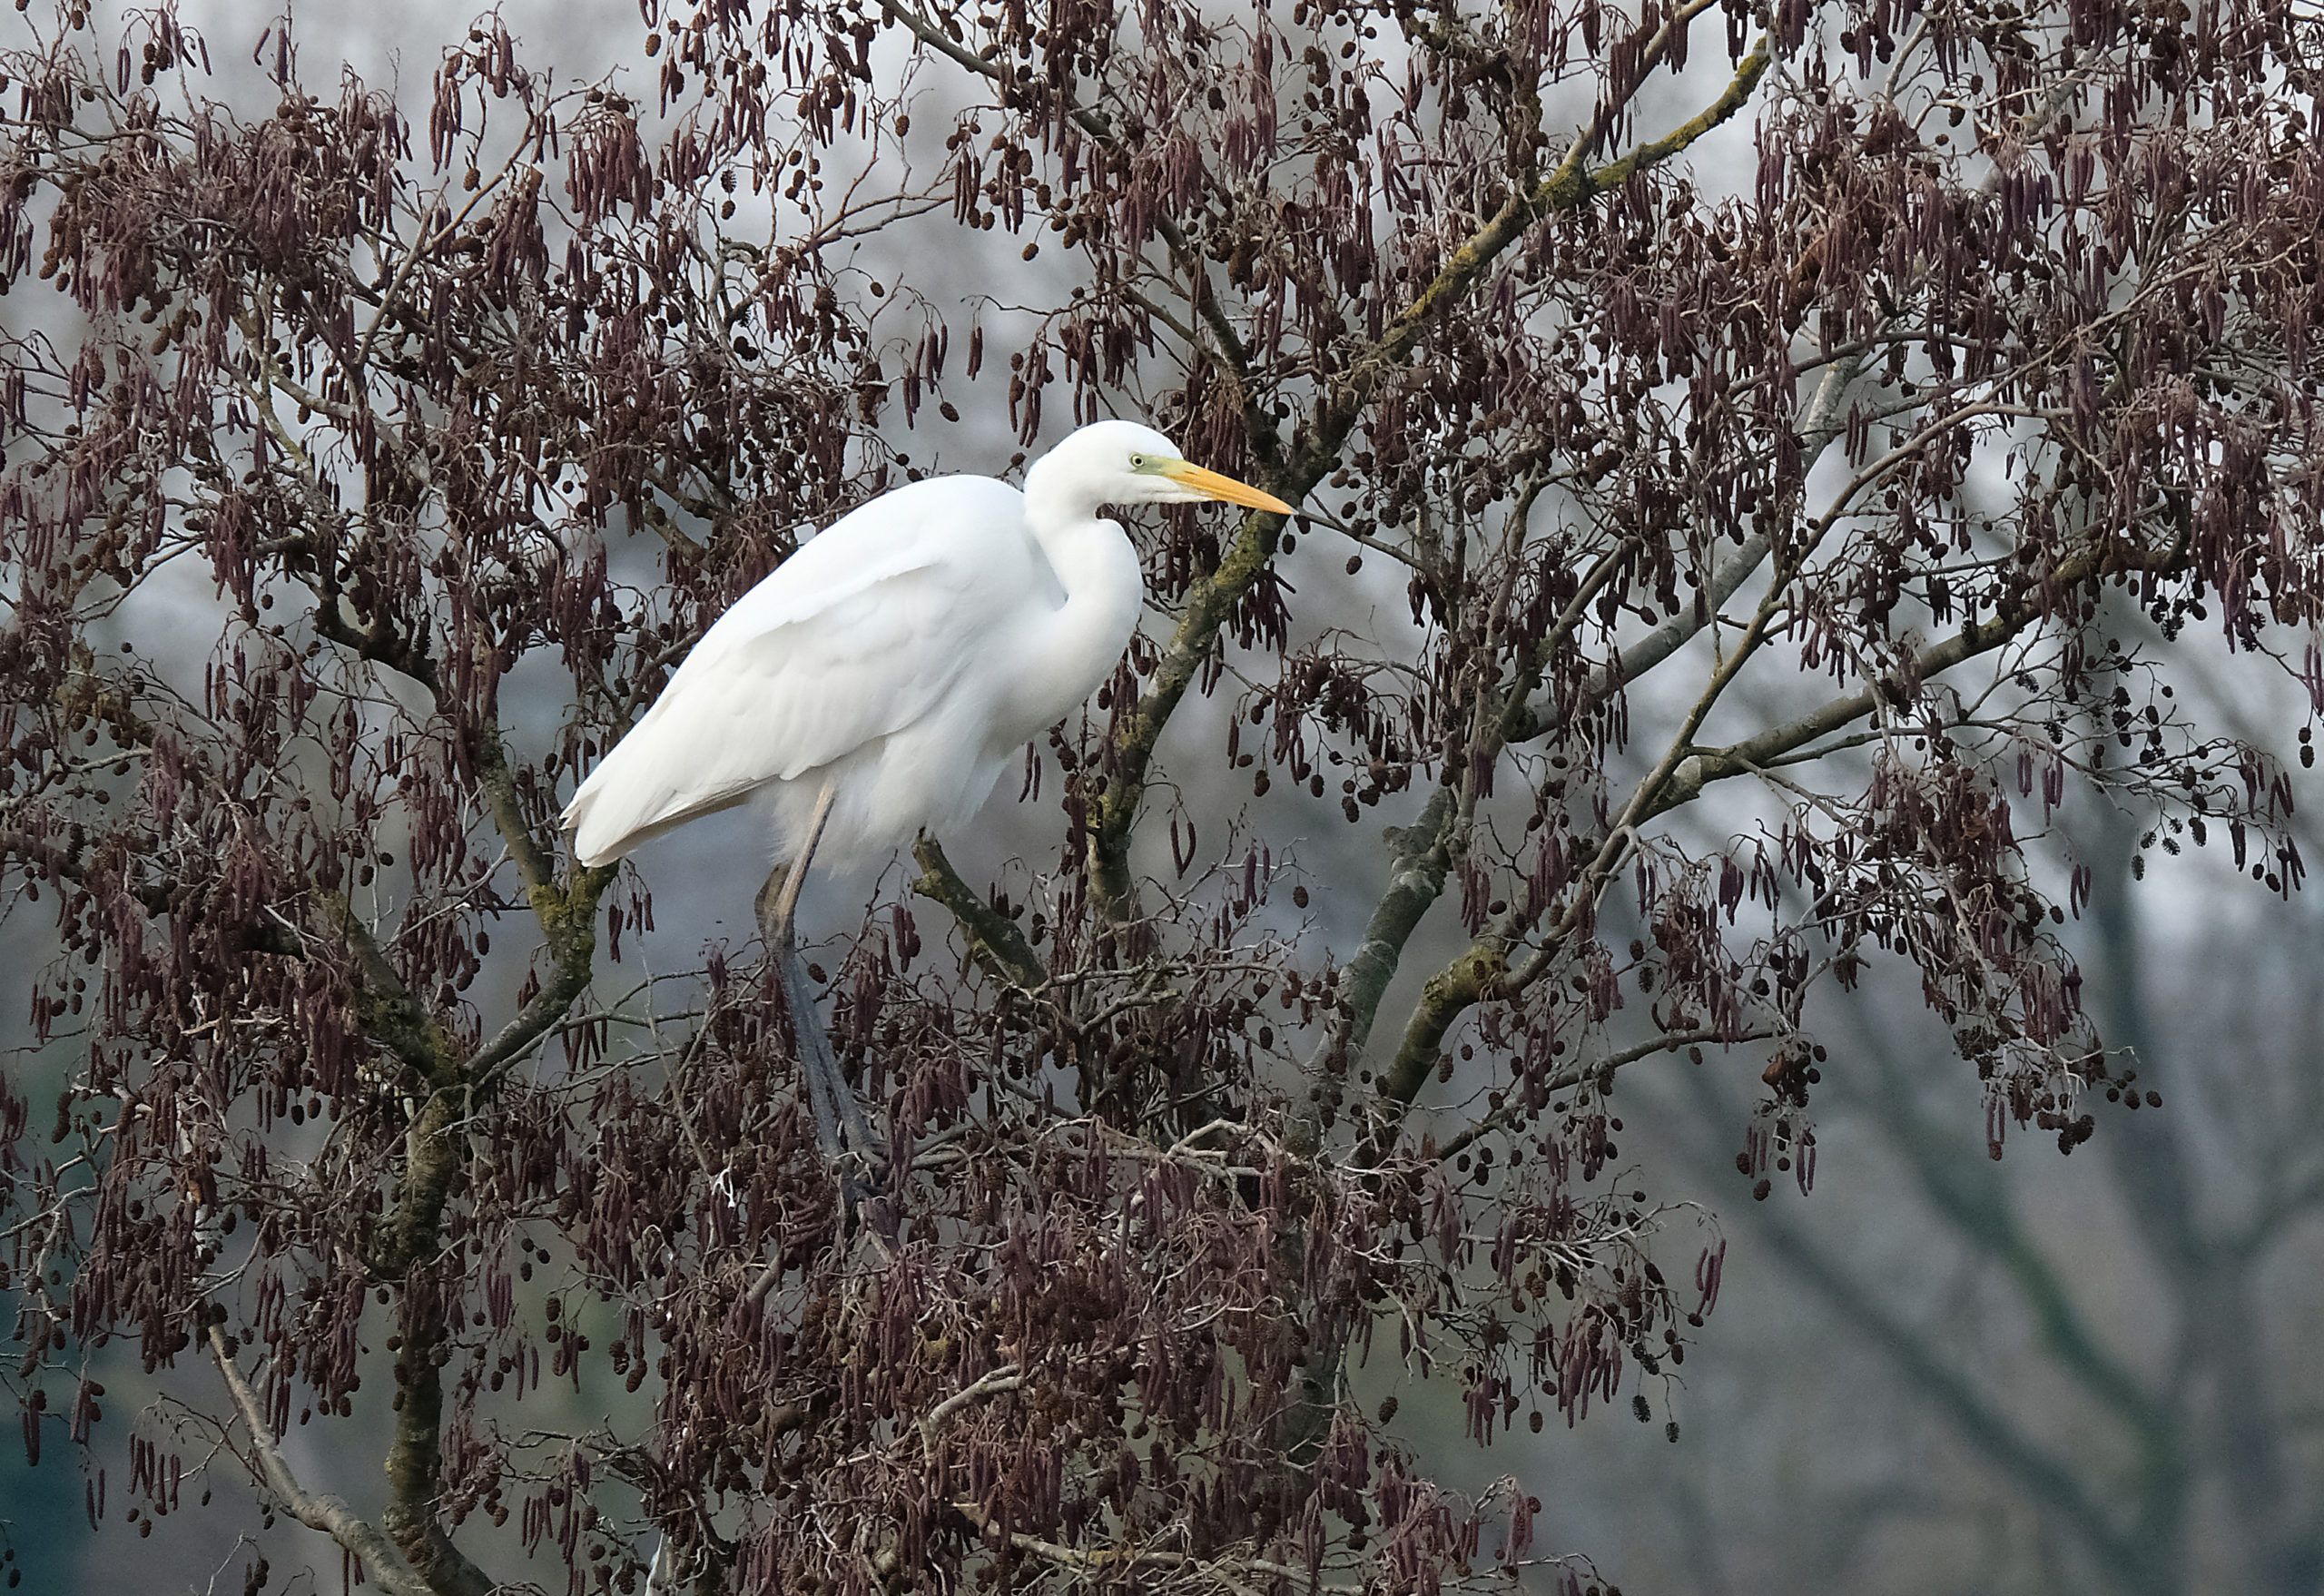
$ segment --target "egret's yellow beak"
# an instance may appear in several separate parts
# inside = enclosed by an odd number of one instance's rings
[[[1174,483],[1211,498],[1289,516],[1296,513],[1293,506],[1274,496],[1233,478],[1180,459],[1154,464],[1148,468]]]

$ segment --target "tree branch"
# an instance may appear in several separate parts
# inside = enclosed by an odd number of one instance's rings
[[[455,1289],[432,1257],[408,1271],[402,1294],[402,1344],[396,1355],[397,1403],[394,1434],[384,1466],[392,1496],[383,1522],[399,1547],[441,1596],[489,1596],[497,1584],[454,1545],[442,1526],[438,1508],[443,1393],[438,1355],[445,1341],[447,1316],[441,1296]],[[412,1130],[416,1148],[407,1187],[438,1191],[438,1197],[462,1163],[460,1140],[438,1123],[429,1126],[424,1144],[418,1122]],[[422,1119],[448,1118],[449,1095],[438,1092],[430,1099]]]
[[[1546,709],[1534,713],[1513,704],[1507,740],[1515,743],[1551,733],[1570,721],[1593,712],[1622,688],[1654,670],[1719,616],[1725,606],[1763,564],[1774,548],[1772,534],[1765,518],[1709,573],[1699,605],[1688,606],[1593,672],[1565,713]],[[1844,428],[1842,406],[1866,358],[1863,350],[1827,365],[1798,424],[1802,479]]]
[[[442,1027],[407,987],[366,923],[341,892],[326,892],[316,895],[324,917],[354,958],[356,1016],[361,1033],[387,1049],[419,1079],[432,1086],[445,1085],[458,1074],[457,1048]]]
[[[1277,469],[1260,473],[1263,487],[1296,505],[1324,478],[1382,380],[1404,363],[1433,319],[1467,291],[1492,261],[1543,216],[1585,205],[1647,168],[1672,157],[1728,118],[1746,102],[1768,64],[1768,45],[1763,37],[1714,104],[1670,133],[1600,169],[1583,169],[1572,156],[1551,179],[1512,199],[1453,253],[1433,279],[1355,362],[1317,419],[1311,444]],[[1273,513],[1251,514],[1219,566],[1190,586],[1180,620],[1134,716],[1116,737],[1112,775],[1092,808],[1088,843],[1094,902],[1110,915],[1127,913],[1131,901],[1128,855],[1130,833],[1159,734],[1216,645],[1216,633],[1272,558],[1283,519]],[[1255,451],[1264,463],[1276,453],[1255,441]]]
[[[1580,208],[1679,153],[1731,117],[1748,101],[1770,62],[1769,44],[1764,34],[1738,67],[1728,86],[1712,104],[1664,137],[1646,143],[1603,167],[1587,168],[1581,163],[1589,140],[1579,138],[1560,168],[1534,188],[1512,196],[1495,215],[1452,253],[1434,279],[1384,330],[1381,338],[1356,365],[1346,386],[1347,398],[1361,406],[1392,366],[1401,365],[1431,323],[1443,310],[1465,293],[1486,267],[1535,222],[1550,215]]]
[[[325,1534],[361,1560],[367,1571],[389,1596],[443,1596],[416,1573],[387,1536],[363,1517],[341,1496],[309,1492],[300,1485],[283,1460],[256,1396],[237,1366],[218,1327],[212,1324],[207,1334],[217,1366],[251,1436],[251,1452],[259,1477],[297,1522]]]
[[[1570,1090],[1586,1079],[1598,1078],[1652,1056],[1685,1047],[1709,1045],[1728,1048],[1764,1039],[1774,1033],[1755,1029],[1732,1036],[1709,1026],[1689,1030],[1665,1033],[1586,1063],[1576,1063],[1552,1075],[1542,1084],[1550,1094]],[[1513,1097],[1501,1108],[1488,1112],[1437,1148],[1434,1159],[1441,1165],[1486,1136],[1518,1123],[1524,1112],[1521,1103]]]
[[[1470,945],[1427,981],[1422,997],[1408,1020],[1395,1060],[1379,1077],[1374,1097],[1385,1114],[1368,1137],[1364,1162],[1376,1162],[1393,1144],[1404,1117],[1428,1074],[1437,1067],[1439,1047],[1447,1030],[1462,1013],[1479,1000],[1501,992],[1508,971],[1507,953],[1517,934],[1513,914],[1497,917]]]
[[[2048,612],[2045,606],[2027,600],[1986,623],[1968,622],[1958,634],[1921,652],[1908,672],[1899,672],[1785,724],[1721,749],[1695,751],[1679,762],[1660,793],[1647,807],[1640,819],[1652,819],[1692,801],[1711,782],[1758,772],[1787,754],[1873,713],[1883,698],[1893,704],[1905,704],[1916,694],[1918,685],[1978,655],[2000,648]],[[2126,560],[2094,543],[2056,566],[2051,581],[2061,588],[2073,588],[2099,575],[2146,562]],[[2175,562],[2175,551],[2152,562],[2159,566]]]
[[[913,892],[947,908],[968,935],[970,956],[996,980],[1028,992],[1044,984],[1049,971],[1012,921],[998,912],[961,879],[935,838],[923,833],[914,843],[913,855],[924,872],[912,884]]]
[[[497,720],[487,717],[469,731],[463,743],[477,783],[495,826],[508,848],[528,894],[553,886],[556,877],[554,852],[539,845],[526,818]]]
[[[1390,883],[1369,919],[1364,941],[1341,971],[1339,992],[1347,1006],[1343,1026],[1347,1045],[1359,1051],[1367,1044],[1380,1003],[1399,966],[1402,951],[1420,921],[1440,895],[1452,860],[1452,832],[1458,807],[1457,785],[1441,783],[1413,827],[1390,830],[1393,858]]]
[[[1203,1576],[1238,1596],[1251,1596],[1247,1587],[1228,1571],[1229,1566],[1262,1578],[1294,1578],[1305,1588],[1336,1593],[1355,1593],[1367,1588],[1360,1585],[1328,1582],[1311,1585],[1307,1570],[1257,1558],[1239,1558],[1207,1561],[1187,1553],[1166,1551],[1139,1551],[1126,1547],[1086,1552],[1018,1531],[1009,1536],[1011,1546],[1059,1566],[1090,1571],[1139,1567],[1177,1569]],[[993,1521],[978,1502],[963,1499],[952,1502],[952,1507],[981,1530]]]
[[[1374,1152],[1384,1152],[1435,1061],[1443,1036],[1462,1012],[1483,998],[1521,990],[1537,979],[1629,851],[1638,827],[1693,800],[1709,782],[1758,771],[1768,761],[1871,713],[1884,695],[1892,702],[1906,703],[1925,680],[2004,643],[2048,611],[2029,598],[2009,617],[1966,625],[1962,633],[1922,653],[1906,683],[1893,676],[1725,750],[1690,751],[1686,741],[1701,716],[1690,714],[1688,733],[1675,739],[1653,772],[1640,782],[1620,818],[1571,891],[1567,908],[1517,973],[1508,970],[1508,954],[1522,929],[1516,909],[1494,918],[1471,945],[1430,980],[1407,1024],[1396,1060],[1380,1078],[1376,1092],[1388,1115],[1369,1139]],[[2057,566],[2053,581],[2069,588],[2126,562],[2093,543]],[[1713,685],[1708,699],[1733,675],[1731,666]]]
[[[528,888],[527,895],[551,955],[551,968],[538,993],[465,1064],[464,1072],[472,1090],[486,1089],[558,1025],[593,978],[596,941],[595,911],[619,868],[615,865],[590,867],[577,865],[561,887],[554,882]]]
[[[443,1296],[453,1288],[438,1273],[442,1214],[466,1167],[466,1142],[457,1128],[508,1069],[560,1021],[593,978],[596,907],[616,869],[576,867],[563,882],[527,823],[496,722],[486,719],[463,743],[479,794],[507,846],[550,953],[551,969],[540,990],[483,1048],[462,1059],[448,1034],[409,990],[343,895],[323,897],[326,911],[357,960],[359,1020],[365,1034],[385,1046],[432,1088],[405,1129],[405,1166],[386,1220],[378,1266],[402,1286],[401,1345],[394,1366],[398,1394],[394,1433],[385,1466],[393,1498],[384,1518],[388,1532],[440,1596],[487,1596],[496,1584],[452,1543],[438,1514],[443,1394],[438,1357],[448,1327]],[[435,670],[420,675],[400,651],[371,655],[434,689]]]
[[[990,1371],[932,1408],[919,1424],[923,1445],[932,1448],[937,1438],[958,1413],[984,1397],[1021,1389],[1026,1382],[1019,1364],[1010,1362]]]
[[[1133,715],[1114,739],[1112,773],[1091,804],[1087,833],[1092,902],[1109,919],[1119,920],[1132,913],[1133,901],[1128,862],[1130,835],[1156,747],[1170,718],[1216,645],[1218,631],[1274,557],[1284,517],[1262,510],[1249,515],[1220,565],[1188,588],[1181,616]],[[1285,476],[1261,472],[1262,486],[1295,505],[1322,479],[1328,458],[1313,453]]]

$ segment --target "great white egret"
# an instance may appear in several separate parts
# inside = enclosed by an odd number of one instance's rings
[[[1216,500],[1290,515],[1293,507],[1270,494],[1187,462],[1166,437],[1142,425],[1109,419],[1078,429],[1029,468],[1023,490],[974,475],[931,478],[884,493],[803,545],[712,625],[646,713],[583,782],[561,817],[580,862],[598,866],[690,820],[748,803],[770,821],[779,865],[760,896],[760,920],[792,1006],[824,1152],[836,1159],[839,1123],[867,1158],[869,1139],[813,1015],[791,931],[798,885],[810,857],[840,866],[883,854],[925,828],[944,831],[972,816],[1022,746],[1085,700],[1110,675],[1135,629],[1144,593],[1140,563],[1120,525],[1098,513],[1104,506]]]

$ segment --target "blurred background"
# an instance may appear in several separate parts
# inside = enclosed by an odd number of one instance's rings
[[[2129,1054],[2161,1108],[2102,1117],[2097,1138],[2066,1158],[2047,1136],[2021,1134],[1991,1157],[1974,1083],[1902,971],[1876,965],[1854,993],[1827,992],[1818,1028],[1831,1056],[1816,1098],[1821,1158],[1812,1194],[1785,1184],[1759,1203],[1734,1166],[1758,1079],[1746,1054],[1642,1063],[1620,1078],[1624,1154],[1658,1192],[1701,1204],[1729,1242],[1720,1303],[1648,1424],[1619,1406],[1480,1449],[1464,1439],[1455,1385],[1399,1384],[1398,1425],[1451,1484],[1474,1490],[1511,1474],[1542,1500],[1541,1548],[1581,1552],[1629,1596],[1736,1596],[1825,1591],[1919,1596],[2056,1592],[2307,1594],[2324,1583],[2324,1086],[2315,1046],[2324,1000],[2324,907],[2270,894],[2210,852],[2186,852],[2082,793],[2060,811],[2053,852],[2095,866],[2090,908],[2067,929],[2102,1037]],[[256,1501],[229,1465],[213,1473],[214,1501],[144,1542],[115,1514],[92,1530],[100,1477],[68,1448],[52,1446],[35,1469],[13,1438],[0,1445],[0,1529],[30,1591],[202,1591],[261,1522]],[[468,24],[471,5],[429,3],[299,13],[296,35],[310,85],[333,81],[339,63],[422,105],[439,43]],[[705,939],[747,933],[748,895],[734,886],[732,835],[705,823],[642,854],[657,902],[646,967],[690,964]],[[1254,814],[1275,844],[1301,846],[1319,936],[1343,957],[1356,942],[1379,851],[1324,820],[1303,845],[1295,803]],[[531,61],[586,78],[635,55],[642,24],[635,3],[525,4],[501,7]],[[221,98],[266,91],[249,57],[273,6],[207,3],[180,9],[212,42]],[[1015,810],[1010,783],[953,854],[969,874],[1055,847],[1051,811]],[[212,1404],[204,1365],[104,1368],[109,1410],[127,1425],[164,1422],[174,1396]],[[2280,687],[2223,655],[2176,685],[2225,722],[2269,723]],[[294,1427],[285,1453],[311,1484],[372,1502],[379,1447],[312,1443]],[[991,292],[990,273],[1030,269],[970,249],[938,266],[977,281],[946,285],[912,262],[914,286],[934,299]],[[1320,578],[1303,623],[1372,626],[1381,596]],[[951,430],[941,466],[997,471],[1014,449],[1002,425]],[[862,880],[811,888],[807,924],[835,931],[881,883]],[[277,1566],[271,1591],[340,1589],[339,1552],[310,1536],[304,1567]],[[0,967],[21,970],[47,957],[37,916],[0,925]],[[542,1422],[586,1427],[597,1393],[547,1388]],[[1171,738],[1214,746],[1213,713],[1189,710]],[[37,1084],[44,1061],[18,1051],[10,1065]],[[1390,1381],[1373,1369],[1354,1377],[1367,1402]]]

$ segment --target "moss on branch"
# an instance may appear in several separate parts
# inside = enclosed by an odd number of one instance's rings
[[[1454,1020],[1472,1004],[1497,992],[1507,970],[1506,945],[1498,928],[1491,929],[1429,980],[1406,1030],[1393,1064],[1380,1079],[1379,1096],[1398,1109],[1410,1106],[1428,1075],[1438,1067],[1443,1039]],[[1384,1150],[1385,1139],[1374,1152]]]
[[[1048,980],[1047,967],[1011,920],[996,911],[959,875],[936,839],[923,833],[914,844],[913,854],[923,872],[911,885],[914,892],[941,905],[951,913],[968,937],[970,955],[988,975],[1007,985],[1029,991]]]

